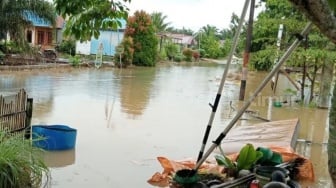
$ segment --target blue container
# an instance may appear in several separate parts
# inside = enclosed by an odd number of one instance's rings
[[[47,150],[65,150],[72,149],[75,147],[76,141],[77,130],[65,125],[33,125],[32,128],[32,133],[33,145],[40,148]]]

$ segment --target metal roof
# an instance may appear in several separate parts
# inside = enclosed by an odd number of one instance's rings
[[[52,24],[48,21],[40,17],[35,13],[31,11],[24,11],[24,15],[28,21],[31,21],[33,26],[46,27],[52,27]]]

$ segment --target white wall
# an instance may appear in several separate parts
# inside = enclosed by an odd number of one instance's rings
[[[78,41],[76,43],[76,54],[90,55],[90,41],[82,42],[82,43]]]

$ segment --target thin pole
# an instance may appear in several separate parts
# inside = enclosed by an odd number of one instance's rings
[[[246,83],[248,72],[248,66],[251,48],[252,35],[253,31],[253,26],[254,12],[255,0],[251,0],[250,11],[249,20],[248,24],[246,41],[244,54],[243,58],[242,77],[241,81],[240,90],[239,100],[243,101],[245,97]]]
[[[304,37],[298,37],[289,48],[269,74],[268,74],[254,93],[250,98],[237,113],[236,115],[226,127],[224,130],[217,138],[201,159],[197,161],[197,163],[195,166],[194,171],[197,171],[198,169],[201,165],[207,158],[212,152],[221,142],[225,137],[229,131],[240,118],[241,116],[261,91],[271,79],[275,73],[277,73],[280,68],[282,65],[296,48],[300,43],[303,38]],[[301,36],[305,36],[308,33],[312,26],[312,22],[309,22],[301,33]]]
[[[230,53],[229,54],[225,70],[222,76],[222,77],[218,90],[213,106],[211,103],[210,105],[212,109],[212,112],[210,116],[209,121],[207,126],[206,131],[203,138],[202,144],[197,160],[198,161],[202,158],[204,151],[209,135],[211,128],[215,115],[221,96],[222,91],[224,86],[226,76],[228,72],[229,67],[232,60],[233,54],[237,46],[240,33],[247,10],[250,0],[246,0],[244,5],[237,31],[236,31]]]

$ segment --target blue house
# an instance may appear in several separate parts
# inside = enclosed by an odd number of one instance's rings
[[[100,31],[100,35],[98,39],[95,39],[93,36],[90,41],[82,42],[77,41],[76,46],[76,53],[79,54],[89,55],[92,54],[96,55],[98,51],[100,46],[102,46],[103,50],[102,49],[102,54],[108,56],[113,56],[116,52],[116,47],[120,44],[122,40],[124,35],[124,31],[126,27],[126,22],[125,20],[121,20],[122,26],[116,30],[102,30]]]

